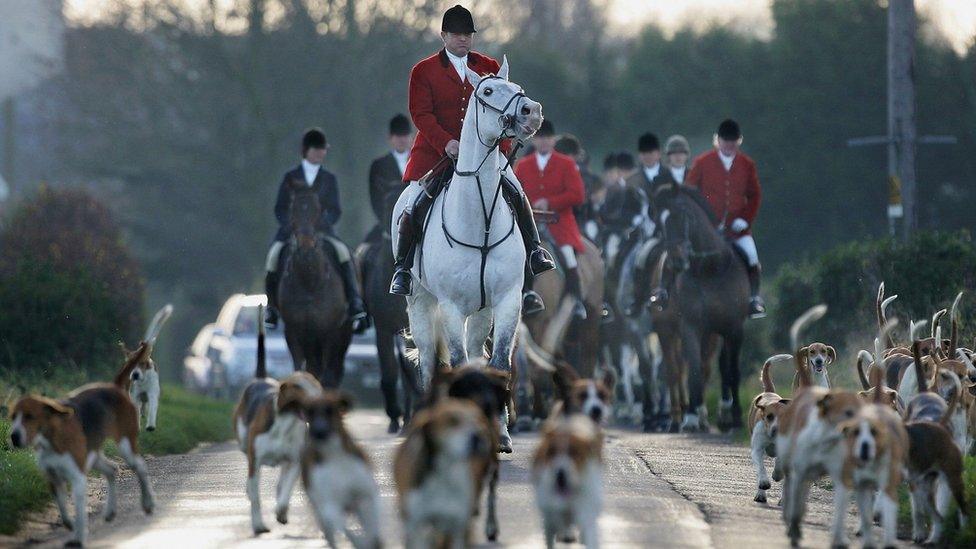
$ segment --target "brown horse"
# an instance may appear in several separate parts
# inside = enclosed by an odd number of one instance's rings
[[[707,428],[704,389],[708,376],[709,364],[720,335],[722,344],[719,360],[721,379],[721,400],[719,414],[719,429],[740,428],[743,423],[739,394],[740,375],[739,356],[743,340],[743,327],[749,311],[749,285],[745,263],[740,259],[730,243],[716,230],[714,221],[704,200],[695,190],[665,184],[658,190],[654,198],[655,216],[662,232],[667,252],[666,265],[669,272],[671,301],[667,308],[654,318],[671,375],[668,382],[671,386],[672,430],[680,423],[682,430],[697,430]]]
[[[409,326],[404,297],[389,293],[389,282],[395,270],[389,229],[392,212],[400,193],[392,191],[385,199],[385,216],[379,225],[383,230],[379,241],[365,242],[358,248],[356,254],[360,269],[360,276],[367,308],[374,322],[377,351],[381,377],[380,385],[389,422],[388,433],[396,433],[409,422],[414,403],[419,403],[421,396],[413,367],[405,356],[405,344],[402,334]],[[402,380],[403,390],[403,408],[400,404],[398,392],[398,382]]]
[[[604,264],[598,248],[588,240],[584,239],[585,252],[577,256],[583,300],[587,315],[587,319],[573,321],[557,350],[577,371],[584,378],[594,378],[599,356],[600,321],[603,305],[604,283]],[[546,310],[523,319],[533,340],[540,341],[556,314],[564,292],[565,280],[554,270],[535,277],[534,288],[549,306]],[[532,415],[536,418],[544,418],[549,407],[544,397],[544,389],[551,384],[551,374],[539,368],[531,368],[527,374],[533,387]]]
[[[292,193],[289,211],[289,219],[293,236],[289,247],[278,292],[280,314],[284,324],[285,337],[296,371],[306,370],[313,375],[327,388],[338,388],[344,373],[344,359],[352,337],[352,325],[347,313],[347,306],[341,278],[337,269],[338,260],[326,248],[323,238],[317,233],[316,224],[322,211],[316,193],[302,181],[293,180],[290,184]]]

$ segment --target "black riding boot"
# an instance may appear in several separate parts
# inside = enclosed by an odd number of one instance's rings
[[[411,209],[406,210],[402,213],[398,223],[398,236],[395,257],[395,272],[392,279],[390,289],[390,294],[408,296],[412,294],[412,277],[410,271],[413,265],[415,251],[416,235],[422,230],[421,226],[432,203],[452,174],[452,170],[445,170],[443,173],[436,175],[423,192],[418,195]]]
[[[348,303],[348,313],[352,322],[353,332],[359,334],[366,330],[369,326],[369,320],[366,312],[364,303],[359,290],[357,277],[353,267],[353,263],[351,260],[339,264],[339,270],[343,283],[345,296]]]
[[[566,290],[568,294],[575,298],[575,303],[573,309],[573,316],[578,319],[583,320],[587,318],[587,314],[583,300],[580,277],[577,267],[566,268],[565,275]]]
[[[532,275],[526,267],[526,272],[524,278],[523,289],[522,316],[529,316],[541,312],[545,310],[545,305],[540,295],[533,290],[534,280]]]
[[[506,178],[502,176],[502,188],[506,199],[512,208],[525,246],[528,262],[532,275],[537,275],[556,268],[554,261],[549,252],[541,244],[541,239],[532,212],[532,208],[526,195],[520,191],[517,187]]]
[[[413,263],[414,239],[413,225],[410,211],[404,211],[398,222],[398,236],[395,257],[395,272],[392,279],[389,293],[396,295],[408,296],[412,294],[412,279],[410,271]]]
[[[759,293],[761,273],[761,268],[758,263],[757,265],[748,267],[748,275],[751,295],[749,317],[755,319],[766,317],[766,308],[763,300]]]
[[[278,321],[277,298],[277,292],[279,277],[277,272],[270,271],[266,273],[265,284],[265,291],[267,299],[267,304],[264,321],[266,326],[272,329],[277,327]]]

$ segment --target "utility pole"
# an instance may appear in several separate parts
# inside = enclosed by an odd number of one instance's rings
[[[849,147],[885,144],[888,149],[888,208],[889,232],[893,237],[897,232],[897,219],[902,219],[902,237],[907,241],[917,229],[917,194],[915,156],[917,144],[956,144],[956,137],[938,135],[917,137],[915,111],[914,66],[916,29],[914,0],[888,0],[887,97],[888,135],[854,138],[847,141]]]
[[[901,204],[903,208],[903,237],[906,241],[917,228],[915,162],[916,134],[914,71],[916,24],[914,0],[888,0],[888,135],[889,177],[894,177],[892,188],[900,181]]]

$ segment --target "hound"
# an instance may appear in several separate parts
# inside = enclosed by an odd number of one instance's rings
[[[784,517],[792,545],[797,545],[801,537],[801,524],[806,508],[806,501],[810,483],[825,473],[835,479],[834,490],[835,505],[839,505],[847,500],[846,488],[840,480],[844,459],[844,455],[840,432],[836,427],[842,422],[852,418],[863,404],[855,393],[841,390],[830,390],[813,385],[809,371],[806,367],[806,348],[801,348],[795,356],[796,366],[801,376],[801,389],[792,402],[780,416],[778,432],[776,438],[777,465],[782,468],[780,472],[774,471],[773,479],[781,478],[784,472],[786,477],[784,488]],[[847,540],[842,517],[835,517],[832,530],[833,544],[837,546],[846,545]]]
[[[533,457],[532,476],[537,505],[542,518],[547,549],[553,548],[557,534],[564,541],[574,541],[571,531],[574,526],[579,528],[583,545],[588,548],[595,548],[599,546],[598,518],[601,512],[603,500],[602,475],[602,435],[597,424],[581,413],[551,418],[543,429],[541,441]]]
[[[811,383],[829,390],[830,384],[826,368],[836,360],[836,353],[835,348],[820,342],[807,345],[806,362],[802,365],[809,370],[812,366],[813,370],[810,374]],[[790,329],[791,349],[800,349],[800,337],[804,328],[824,316],[827,311],[826,305],[821,304],[810,308],[794,321]],[[797,370],[794,376],[792,387],[792,391],[795,395],[806,378]]]
[[[496,448],[496,432],[485,418],[482,410],[468,400],[445,398],[415,415],[404,440],[394,456],[394,478],[397,490],[400,514],[403,518],[407,549],[417,549],[431,547],[464,547],[468,545],[470,528],[484,480],[497,460]]]
[[[151,355],[160,331],[163,325],[171,315],[173,310],[172,305],[168,304],[157,312],[147,330],[144,341],[148,342],[149,348],[144,360],[140,361],[132,371],[126,385],[131,399],[138,409],[141,417],[146,419],[146,431],[154,431],[157,424],[157,415],[159,406],[160,392],[159,372]],[[127,360],[133,355],[135,351],[130,351],[121,343],[123,353]]]
[[[305,372],[295,372],[280,382],[267,377],[265,357],[263,311],[259,306],[257,358],[255,377],[244,389],[233,414],[233,421],[240,450],[246,454],[248,464],[246,492],[250,502],[252,528],[256,536],[269,531],[262,518],[260,504],[260,469],[262,465],[276,466],[281,465],[282,469],[277,488],[276,518],[279,523],[286,524],[289,501],[300,471],[300,459],[306,432],[306,423],[301,417],[302,403],[305,399],[321,395],[322,387],[313,376]]]
[[[123,389],[126,380],[138,363],[146,359],[150,348],[144,341],[127,361],[112,383],[93,383],[78,388],[65,399],[58,401],[41,396],[31,395],[21,398],[13,408],[10,441],[15,448],[34,447],[38,465],[49,481],[64,525],[75,533],[66,546],[83,546],[87,540],[87,474],[92,467],[106,477],[107,485],[107,500],[102,515],[107,522],[113,520],[116,513],[116,483],[117,467],[101,452],[106,439],[114,440],[124,461],[135,471],[140,487],[142,508],[146,514],[151,514],[155,505],[145,463],[139,454],[138,443],[139,420],[137,410]],[[70,484],[75,510],[75,520],[69,518],[66,499],[66,484]]]
[[[603,379],[582,378],[567,362],[556,360],[553,378],[557,399],[553,406],[550,416],[555,417],[561,415],[582,414],[588,417],[598,425],[605,425],[612,412],[612,398],[613,374],[612,370],[606,369]]]
[[[335,532],[341,530],[357,549],[379,549],[382,545],[379,532],[379,502],[378,489],[369,460],[345,429],[343,417],[351,407],[351,399],[343,393],[328,391],[319,396],[303,401],[303,407],[308,423],[308,435],[302,455],[302,481],[317,520],[330,547],[337,548]],[[345,513],[355,514],[362,529],[362,534],[356,534],[345,527]]]
[[[873,547],[872,520],[876,507],[880,512],[883,535],[882,546],[893,547],[896,539],[898,502],[897,490],[902,480],[902,472],[909,450],[908,435],[902,422],[902,418],[885,399],[884,375],[877,371],[870,402],[860,409],[856,417],[841,424],[841,430],[846,443],[842,480],[846,488],[855,492],[861,523],[860,531],[866,547]],[[847,502],[835,501],[835,521],[847,515]],[[877,506],[874,500],[877,494]]]
[[[763,365],[760,378],[762,382],[763,391],[753,399],[749,418],[749,424],[752,430],[751,445],[751,453],[753,464],[756,470],[758,486],[754,501],[763,503],[767,501],[766,492],[771,486],[764,460],[765,455],[776,459],[775,442],[780,414],[785,410],[790,401],[778,395],[768,370],[772,364],[793,359],[792,355],[786,354],[780,354],[768,358]]]

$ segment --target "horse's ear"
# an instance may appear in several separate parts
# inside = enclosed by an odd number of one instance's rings
[[[474,71],[469,67],[465,67],[467,80],[473,87],[477,87],[480,82],[482,78],[479,74]]]
[[[509,80],[509,64],[507,59],[507,55],[503,55],[503,61],[500,68],[497,76],[506,80]]]

